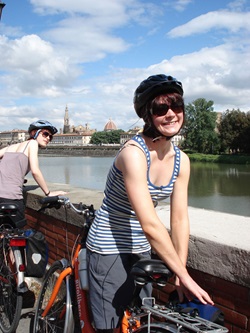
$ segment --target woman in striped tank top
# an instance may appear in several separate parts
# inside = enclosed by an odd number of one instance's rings
[[[187,272],[186,265],[188,251],[189,231],[188,206],[188,186],[190,170],[189,159],[185,153],[171,143],[171,138],[179,132],[184,122],[184,105],[182,84],[171,76],[161,74],[152,76],[141,82],[134,94],[134,105],[137,115],[145,121],[142,133],[137,135],[130,140],[120,149],[108,174],[104,199],[91,228],[87,240],[91,307],[94,321],[97,332],[109,333],[117,331],[124,306],[130,303],[134,286],[132,278],[129,274],[132,265],[141,258],[150,258],[152,248],[175,274],[175,284],[181,301],[184,295],[189,299],[196,297],[204,303],[214,304],[206,291],[199,287]],[[170,214],[171,236],[158,217],[155,208],[157,201],[170,197]],[[148,285],[143,291],[143,296],[149,296],[151,291]]]

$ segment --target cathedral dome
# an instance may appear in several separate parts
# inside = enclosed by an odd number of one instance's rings
[[[104,128],[104,131],[108,131],[117,130],[117,127],[114,122],[110,119],[107,123]]]

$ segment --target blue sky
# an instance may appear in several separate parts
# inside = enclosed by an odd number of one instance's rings
[[[171,75],[183,82],[185,102],[189,103],[198,98],[214,101],[214,111],[221,111],[236,108],[249,112],[250,80],[250,2],[246,0],[227,1],[195,0],[92,0],[5,0],[0,27],[0,131],[16,129],[27,129],[29,124],[37,119],[46,119],[52,122],[58,129],[63,127],[63,119],[66,105],[68,106],[71,125],[85,125],[87,122],[92,129],[102,130],[109,119],[113,120],[118,127],[124,130],[143,125],[133,110],[133,93],[141,81],[151,75],[163,73]]]

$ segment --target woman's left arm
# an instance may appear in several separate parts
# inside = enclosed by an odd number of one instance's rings
[[[185,153],[181,152],[181,158],[180,169],[179,174],[175,183],[170,203],[171,205],[170,214],[171,236],[172,241],[178,255],[184,265],[186,265],[188,250],[189,234],[190,230],[189,226],[188,209],[188,186],[190,174],[190,162],[188,157]]]

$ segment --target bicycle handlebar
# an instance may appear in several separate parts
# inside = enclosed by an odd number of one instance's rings
[[[79,203],[77,209],[76,204],[71,203],[69,198],[65,196],[53,196],[49,197],[45,197],[39,200],[42,205],[41,209],[38,211],[46,210],[44,209],[50,208],[54,208],[59,209],[62,205],[67,206],[71,208],[77,213],[81,215],[85,215],[85,216],[89,214],[93,216],[94,216],[95,212],[94,208],[92,204],[88,206],[89,205],[82,204],[82,202]]]
[[[45,197],[39,200],[41,204],[53,203],[58,202],[59,198],[59,196],[53,196],[49,197]]]

